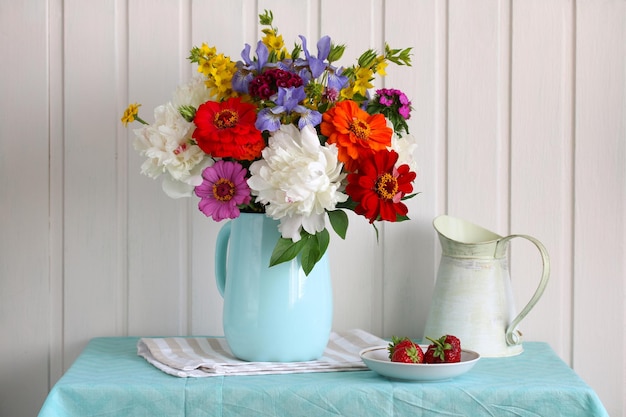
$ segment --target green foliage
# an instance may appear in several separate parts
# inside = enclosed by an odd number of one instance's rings
[[[259,15],[259,21],[261,25],[266,26],[271,26],[273,22],[273,14],[271,10],[264,10],[264,13]]]
[[[198,63],[201,57],[202,57],[202,53],[200,48],[196,46],[194,46],[190,51],[190,55],[188,58],[189,61],[193,63]]]
[[[329,63],[335,62],[339,60],[342,57],[346,47],[345,45],[337,45],[331,44],[331,48],[327,59]]]
[[[387,43],[385,46],[385,58],[389,61],[394,63],[398,65],[404,65],[411,66],[411,52],[412,48],[398,49],[391,49]]]
[[[294,47],[291,53],[291,59],[295,60],[299,58],[302,51],[302,46],[298,44],[294,43]]]
[[[301,259],[302,268],[306,275],[310,273],[315,265],[322,257],[325,253],[328,247],[330,240],[329,232],[325,229],[322,231],[312,235],[303,230],[301,233],[301,238],[298,242],[294,242],[290,239],[280,238],[277,243],[270,258],[270,267],[282,263],[290,261],[299,255]]]
[[[333,229],[337,235],[344,239],[345,239],[349,222],[347,214],[342,210],[336,210],[328,212],[330,222]]]
[[[270,267],[282,263],[290,261],[300,255],[302,267],[306,275],[310,273],[317,262],[321,260],[329,245],[330,241],[330,235],[327,229],[315,234],[310,234],[302,229],[301,234],[301,238],[298,242],[294,242],[290,239],[280,237],[274,249],[270,259]],[[343,239],[345,239],[349,222],[347,214],[342,210],[337,210],[328,212],[329,219],[334,232]]]
[[[183,105],[178,108],[178,110],[181,115],[186,121],[192,123],[195,117],[196,110],[193,106],[189,105]]]
[[[370,49],[366,51],[358,58],[358,65],[363,68],[369,68],[376,62],[377,56],[376,51],[371,49]]]

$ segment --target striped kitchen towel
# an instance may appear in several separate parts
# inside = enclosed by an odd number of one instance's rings
[[[363,348],[389,344],[385,340],[359,329],[343,332],[331,333],[328,345],[322,357],[314,361],[282,363],[278,362],[248,362],[237,359],[230,351],[225,338],[189,337],[141,338],[138,343],[138,355],[144,358],[151,364],[166,373],[180,377],[201,377],[235,375],[252,375],[298,373],[363,370],[368,369],[360,358],[359,353]]]

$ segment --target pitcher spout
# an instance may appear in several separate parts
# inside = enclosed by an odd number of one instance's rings
[[[502,236],[463,219],[445,215],[441,215],[434,219],[433,226],[438,235],[444,255],[459,258],[488,258],[501,257],[505,255],[498,247],[498,243],[502,238]]]

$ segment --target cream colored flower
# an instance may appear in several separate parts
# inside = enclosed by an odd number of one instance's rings
[[[263,159],[253,163],[250,168],[251,176],[248,183],[257,202],[266,205],[266,214],[280,222],[279,229],[283,237],[298,241],[302,229],[311,234],[323,231],[326,225],[326,210],[334,210],[337,203],[347,201],[347,196],[342,191],[342,181],[345,176],[341,171],[343,165],[337,161],[337,148],[333,145],[321,146],[314,128],[307,125],[301,131],[294,125],[284,125],[270,137],[268,145],[263,151]]]
[[[399,156],[396,165],[397,166],[405,164],[409,165],[410,170],[416,172],[418,171],[417,163],[414,156],[414,153],[417,148],[417,143],[415,137],[410,134],[404,134],[401,138],[394,132],[391,141],[391,146],[388,147],[389,150],[393,150],[397,152]],[[387,119],[387,126],[393,129],[393,124]]]
[[[199,74],[192,77],[190,81],[185,84],[178,86],[177,90],[174,93],[172,102],[176,109],[182,106],[191,106],[197,109],[202,104],[211,99],[211,96],[209,90],[205,84],[205,77]]]
[[[134,148],[143,156],[147,158],[141,167],[142,173],[152,178],[156,178],[165,173],[167,175],[163,183],[163,189],[171,197],[176,198],[190,195],[194,187],[202,182],[201,172],[204,167],[209,166],[214,162],[191,139],[194,127],[193,123],[187,122],[171,103],[157,107],[154,112],[155,122],[135,130]]]

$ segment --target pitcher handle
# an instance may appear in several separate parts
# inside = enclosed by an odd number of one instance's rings
[[[542,276],[539,285],[531,299],[527,304],[515,318],[506,329],[506,341],[508,345],[517,345],[521,343],[521,339],[519,333],[515,331],[516,328],[536,304],[542,295],[547,285],[550,273],[550,264],[548,252],[542,243],[533,237],[526,235],[510,235],[500,240],[497,246],[504,248],[511,239],[519,237],[528,240],[536,246],[540,253],[542,260]]]
[[[227,221],[222,227],[218,233],[216,241],[215,254],[215,277],[218,290],[221,296],[224,297],[226,278],[226,270],[227,258],[228,244],[231,232],[231,221]]]

